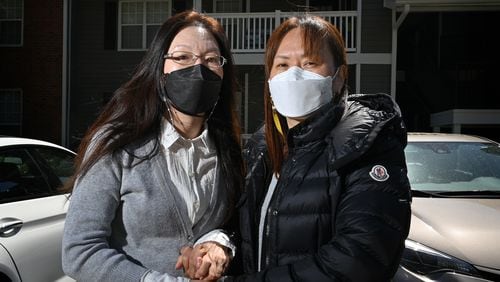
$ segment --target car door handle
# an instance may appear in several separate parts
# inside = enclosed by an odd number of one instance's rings
[[[13,236],[19,232],[22,227],[23,223],[21,220],[14,218],[4,218],[0,219],[0,237],[9,237]]]

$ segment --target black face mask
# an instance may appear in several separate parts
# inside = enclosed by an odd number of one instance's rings
[[[197,117],[201,113],[206,113],[213,110],[218,100],[222,85],[222,80],[218,75],[202,64],[200,64],[171,72],[165,75],[164,88],[161,92],[163,100],[165,95],[175,108],[183,113]]]

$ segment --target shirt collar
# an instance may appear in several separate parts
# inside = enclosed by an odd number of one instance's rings
[[[205,122],[203,131],[200,135],[192,139],[187,139],[180,135],[178,131],[175,128],[167,119],[163,118],[162,121],[162,131],[161,142],[164,147],[168,149],[173,145],[177,143],[184,144],[189,143],[193,143],[198,144],[205,147],[209,149],[213,149],[214,148],[209,137],[208,132],[208,127],[206,122]]]

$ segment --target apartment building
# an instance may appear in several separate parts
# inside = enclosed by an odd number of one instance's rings
[[[343,35],[348,54],[349,74],[348,83],[352,93],[372,93],[383,92],[391,94],[401,106],[409,130],[432,131],[450,131],[481,134],[499,140],[500,100],[494,82],[498,75],[499,45],[493,37],[496,20],[500,14],[500,1],[430,0],[230,0],[77,0],[43,1],[44,5],[28,0],[0,0],[0,57],[2,61],[0,84],[0,134],[13,134],[55,141],[70,147],[76,146],[87,128],[116,89],[127,80],[144,54],[157,29],[166,18],[175,13],[189,9],[200,11],[219,20],[228,34],[236,65],[239,84],[238,105],[244,133],[249,134],[259,127],[263,119],[263,93],[264,79],[263,56],[269,33],[287,17],[308,13],[323,17],[335,24]],[[21,27],[12,28],[14,19],[2,11],[18,4],[22,4]],[[28,31],[28,25],[37,27],[41,30],[37,37],[47,40],[35,50],[27,45],[34,33]],[[61,24],[56,27],[49,21],[32,25],[35,10]],[[22,42],[15,46],[8,46],[3,42],[11,38],[8,29],[21,34]],[[35,71],[37,63],[45,64],[58,57],[51,68],[39,68],[37,74],[16,71],[16,67]],[[52,96],[40,96],[38,89],[49,88]],[[12,89],[22,89],[22,94],[13,99]],[[47,85],[33,81],[33,76],[40,77]],[[49,43],[55,44],[57,50],[51,48]],[[43,13],[44,8],[52,13]]]

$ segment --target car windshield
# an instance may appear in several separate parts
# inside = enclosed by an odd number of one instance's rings
[[[408,170],[408,175],[411,185],[413,191],[426,191],[452,193],[483,192],[500,193],[500,148],[497,144],[491,143],[467,142],[409,142],[405,150],[406,159]]]

